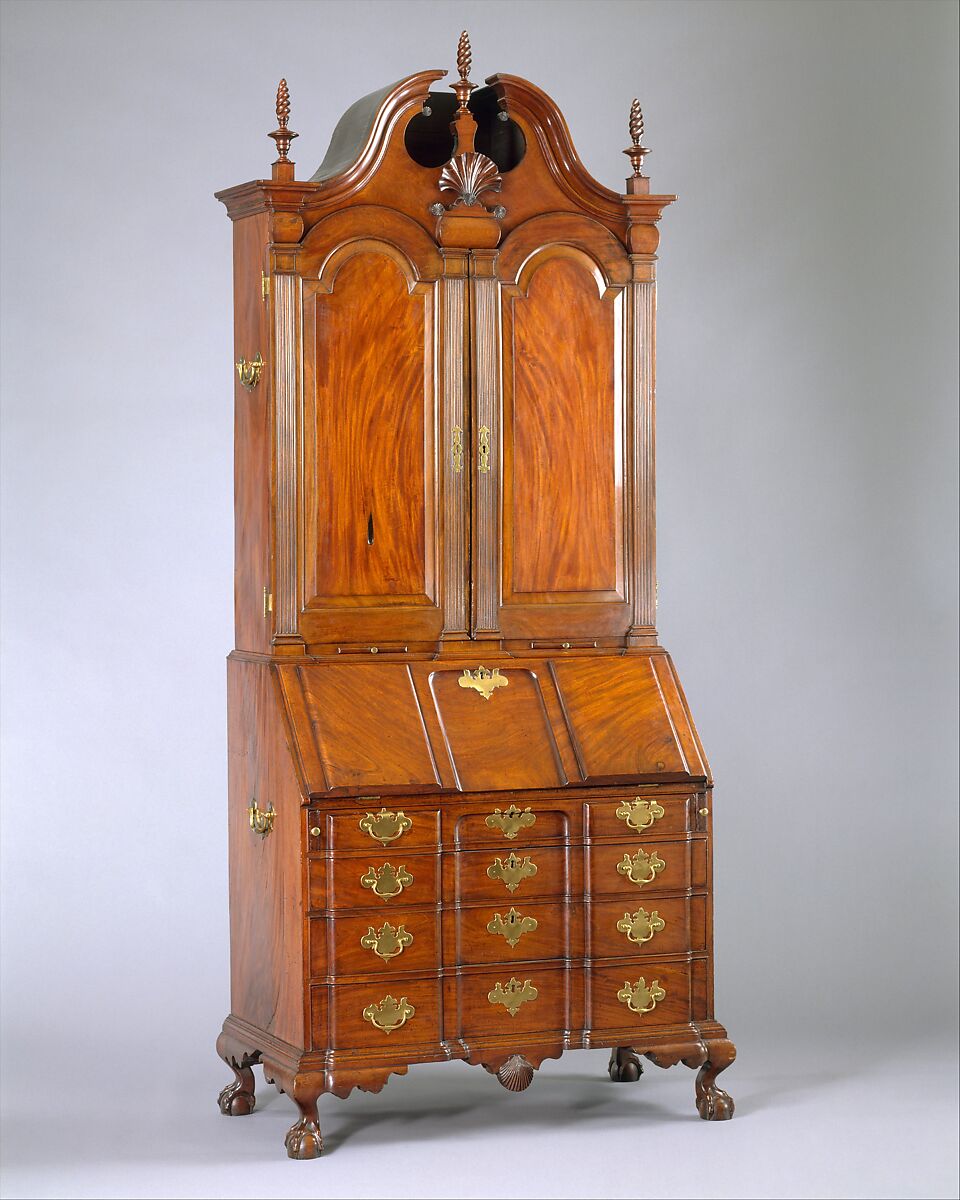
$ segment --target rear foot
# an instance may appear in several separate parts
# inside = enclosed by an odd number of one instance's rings
[[[611,1080],[615,1082],[637,1082],[642,1074],[642,1066],[638,1057],[630,1047],[619,1047],[612,1051],[608,1069]]]
[[[726,1040],[707,1042],[708,1057],[706,1062],[699,1070],[696,1081],[696,1101],[698,1113],[702,1119],[711,1121],[728,1120],[734,1115],[735,1107],[734,1102],[728,1093],[716,1086],[716,1076],[733,1062],[736,1056],[736,1050],[732,1043]]]

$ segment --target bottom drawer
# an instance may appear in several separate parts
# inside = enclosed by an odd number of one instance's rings
[[[439,981],[435,978],[425,979],[409,979],[350,985],[315,985],[311,990],[312,1024],[314,1049],[395,1049],[427,1043],[440,1043]]]
[[[518,964],[475,974],[462,975],[447,981],[456,991],[457,1032],[461,1037],[508,1038],[513,1035],[564,1030],[571,1027],[572,988],[582,986],[582,968],[527,969]]]
[[[638,960],[614,966],[594,967],[590,973],[589,992],[588,1027],[594,1032],[607,1029],[644,1031],[652,1026],[685,1023],[690,1019],[690,964],[686,962],[649,962]]]

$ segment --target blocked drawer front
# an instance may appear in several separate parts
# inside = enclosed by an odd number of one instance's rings
[[[690,856],[692,843],[684,841],[666,842],[636,842],[591,845],[589,851],[589,885],[592,896],[610,894],[645,895],[659,891],[672,891],[685,890],[690,884]],[[695,843],[700,853],[704,843]]]
[[[311,852],[328,849],[362,850],[383,849],[406,852],[411,849],[430,849],[438,846],[440,826],[438,810],[405,808],[402,802],[382,804],[378,801],[373,801],[349,812],[322,813],[315,810],[310,811],[309,846]]]
[[[686,833],[696,799],[689,793],[668,795],[660,793],[629,791],[618,797],[593,800],[587,803],[587,831],[590,838],[607,838],[647,840],[659,837]]]
[[[435,910],[390,909],[381,913],[369,912],[364,916],[340,915],[329,918],[310,918],[310,974],[319,977],[435,970],[439,967],[439,913]]]
[[[575,957],[580,955],[579,916],[582,907],[551,901],[530,901],[508,899],[501,903],[458,909],[449,914],[456,950],[456,961],[461,964],[508,963],[526,960]]]
[[[582,985],[582,970],[513,967],[502,965],[493,971],[461,976],[457,979],[458,1023],[460,1035],[466,1037],[484,1037],[509,1038],[514,1035],[565,1030],[571,1025],[572,988]]]
[[[436,904],[439,896],[439,855],[394,853],[381,848],[366,855],[342,855],[332,859],[312,859],[308,866],[310,905],[312,909],[329,908],[333,909],[378,907],[395,908],[413,904]]]
[[[621,899],[595,902],[587,906],[590,934],[589,955],[596,958],[636,955],[641,956],[687,952],[691,928],[687,910],[692,901],[685,897],[657,899],[625,897]],[[703,898],[693,898],[696,902],[696,914],[699,926],[697,936],[703,941]]]
[[[311,991],[312,1022],[315,1049],[382,1049],[389,1052],[411,1045],[438,1043],[440,1039],[439,1020],[439,984],[436,978],[421,978],[346,985],[314,985]]]
[[[571,836],[571,824],[576,825],[576,812],[572,814],[574,819],[561,809],[547,805],[508,803],[497,797],[492,797],[478,807],[478,811],[462,813],[453,820],[450,836],[455,844],[465,847],[485,846],[502,847],[508,851],[533,844],[562,840]]]
[[[588,1026],[595,1032],[603,1030],[635,1030],[639,1033],[654,1026],[687,1022],[690,1018],[690,963],[648,962],[639,960],[608,967],[595,967],[591,972],[588,1009]]]
[[[563,895],[570,887],[571,854],[581,854],[578,849],[570,851],[565,847],[548,847],[544,848],[520,846],[471,851],[458,851],[444,856],[445,894],[459,901],[493,901],[522,900]]]

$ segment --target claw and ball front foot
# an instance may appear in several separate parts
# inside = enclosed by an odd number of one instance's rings
[[[639,1058],[629,1047],[623,1047],[612,1050],[608,1069],[611,1082],[635,1082],[639,1080],[643,1072]]]
[[[322,1139],[319,1127],[316,1121],[303,1117],[292,1126],[285,1137],[285,1146],[289,1158],[296,1160],[311,1160],[321,1156],[323,1147]]]
[[[710,1121],[728,1120],[733,1117],[735,1109],[734,1101],[727,1092],[716,1086],[716,1076],[732,1063],[736,1056],[735,1048],[730,1041],[708,1042],[708,1059],[699,1070],[696,1080],[696,1102],[698,1113],[702,1119]]]

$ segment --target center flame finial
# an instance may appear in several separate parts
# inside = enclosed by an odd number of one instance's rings
[[[472,52],[468,34],[465,29],[460,36],[457,48],[457,68],[460,77],[458,81],[450,85],[456,94],[458,102],[458,112],[466,111],[469,94],[476,86],[469,79],[472,63]]]

